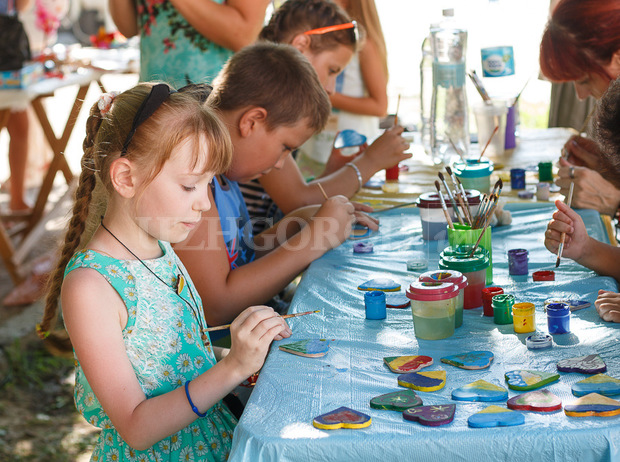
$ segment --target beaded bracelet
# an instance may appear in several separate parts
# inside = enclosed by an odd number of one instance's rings
[[[349,162],[344,165],[351,167],[355,172],[358,180],[358,182],[359,186],[357,191],[358,191],[362,188],[363,184],[363,178],[359,169],[356,165],[351,162]]]
[[[185,382],[185,391],[187,399],[194,413],[198,415],[200,417],[204,417],[208,414],[206,412],[204,413],[199,412],[198,408],[194,405],[191,399],[188,388],[189,384],[192,380]]]

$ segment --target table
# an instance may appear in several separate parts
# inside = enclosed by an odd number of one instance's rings
[[[14,283],[17,284],[22,281],[24,276],[19,269],[20,260],[25,257],[27,246],[24,246],[27,238],[41,221],[44,214],[50,193],[57,173],[61,171],[68,185],[72,181],[73,175],[64,156],[65,149],[72,133],[84,99],[91,83],[99,80],[103,72],[85,68],[81,68],[76,72],[68,74],[63,78],[49,78],[31,85],[24,89],[8,90],[0,90],[0,130],[5,127],[11,108],[19,108],[31,105],[42,128],[46,139],[53,152],[53,156],[38,193],[36,201],[31,214],[27,220],[20,246],[23,250],[18,254],[4,225],[0,222],[0,254]],[[72,85],[76,85],[78,89],[62,133],[58,138],[55,133],[50,123],[48,114],[43,103],[43,99],[54,95],[55,90]]]
[[[421,253],[429,259],[429,269],[437,269],[438,253],[447,243],[443,241],[422,241],[419,212],[414,208],[401,208],[381,213],[381,231],[367,240],[374,243],[375,253],[366,255],[352,254],[353,241],[348,241],[312,263],[302,277],[291,306],[291,313],[319,309],[321,313],[288,320],[295,335],[290,339],[274,343],[234,435],[230,461],[278,461],[471,460],[484,461],[507,460],[620,460],[620,417],[602,418],[572,418],[561,412],[549,414],[526,413],[524,426],[484,429],[468,428],[467,417],[493,403],[456,402],[451,400],[451,390],[480,379],[505,386],[504,373],[518,368],[555,372],[557,360],[597,353],[607,362],[609,376],[620,377],[620,325],[602,322],[593,306],[573,313],[570,334],[555,335],[552,350],[529,351],[525,345],[526,334],[515,334],[512,325],[495,325],[492,318],[482,316],[482,308],[465,311],[463,324],[451,338],[437,341],[416,340],[410,309],[389,309],[386,321],[365,320],[363,294],[356,286],[374,277],[390,277],[406,287],[420,274],[406,271],[406,261]],[[543,233],[554,209],[552,203],[520,202],[506,205],[513,215],[513,225],[492,229],[494,282],[518,300],[535,302],[537,330],[547,332],[543,303],[546,298],[568,296],[594,302],[599,288],[618,291],[616,280],[599,275],[569,260],[563,259],[559,268],[555,268],[555,257],[543,247]],[[369,402],[372,397],[400,389],[396,376],[383,364],[382,357],[421,354],[433,357],[435,363],[425,370],[447,370],[448,378],[445,388],[431,393],[418,392],[425,405],[454,403],[458,406],[454,420],[450,425],[432,428],[404,420],[399,412],[370,409]],[[319,430],[312,426],[312,418],[341,406],[347,406],[371,416],[372,426],[359,430]],[[277,345],[300,339],[317,337],[335,339],[328,354],[321,358],[303,358],[280,351]],[[479,371],[466,371],[440,362],[440,357],[473,350],[490,350],[496,356],[490,368]],[[506,250],[523,247],[529,251],[529,276],[509,276]],[[582,209],[581,214],[592,237],[610,243],[609,222],[594,211]],[[586,376],[575,373],[561,373],[560,381],[546,387],[567,405],[576,399],[571,392],[571,385]],[[555,269],[556,282],[532,282],[531,273],[543,269]],[[520,394],[509,389],[509,397]]]

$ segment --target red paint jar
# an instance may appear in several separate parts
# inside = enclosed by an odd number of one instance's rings
[[[534,282],[535,281],[554,281],[555,279],[555,275],[554,271],[550,270],[540,270],[542,271],[537,271],[532,274]]]
[[[482,290],[483,314],[485,316],[493,317],[494,315],[492,304],[492,300],[493,296],[503,294],[505,293],[501,287],[487,287]]]
[[[399,166],[397,163],[396,165],[392,167],[385,170],[386,176],[386,180],[389,181],[394,181],[399,179]]]

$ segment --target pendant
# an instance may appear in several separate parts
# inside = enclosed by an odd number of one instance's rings
[[[203,331],[201,338],[208,352],[210,353],[212,352],[211,347],[211,346],[208,335]]]
[[[176,292],[179,296],[181,295],[185,286],[185,279],[183,275],[181,274],[178,275],[178,276]]]

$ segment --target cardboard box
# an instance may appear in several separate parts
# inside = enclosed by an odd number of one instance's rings
[[[22,69],[5,71],[0,71],[0,89],[22,89],[42,79],[44,75],[43,65],[38,62],[34,62],[25,65]]]

